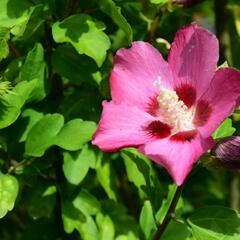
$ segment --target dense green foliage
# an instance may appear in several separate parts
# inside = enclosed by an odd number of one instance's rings
[[[205,1],[189,9],[168,0],[0,0],[0,173],[0,240],[59,240],[63,239],[104,240],[124,240],[151,239],[154,233],[165,217],[171,201],[177,189],[165,170],[131,148],[112,154],[103,153],[90,142],[100,117],[102,99],[110,99],[109,76],[116,50],[122,47],[128,47],[133,40],[144,40],[152,43],[166,57],[175,33],[182,26],[194,21],[216,33],[221,43],[221,55],[219,65],[226,60],[230,66],[240,68],[240,6],[238,0]],[[206,157],[195,168],[185,184],[183,193],[177,206],[176,218],[172,220],[161,238],[163,240],[240,240],[240,216],[236,211],[239,207],[239,174],[215,167],[216,162]],[[230,118],[213,134],[216,139],[240,133],[239,114],[237,112]]]

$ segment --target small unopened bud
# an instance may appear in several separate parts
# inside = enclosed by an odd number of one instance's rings
[[[203,1],[204,0],[173,0],[173,2],[175,2],[179,4],[181,4],[187,7],[190,7],[195,5]]]
[[[222,166],[233,170],[236,169],[236,170],[240,169],[240,136],[233,136],[228,138],[227,138],[218,143],[213,150],[214,155],[219,159],[219,162]]]

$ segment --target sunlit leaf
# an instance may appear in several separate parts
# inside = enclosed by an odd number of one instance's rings
[[[140,225],[142,230],[144,234],[146,239],[152,239],[152,237],[157,228],[154,218],[153,213],[152,207],[150,201],[145,201],[143,207],[141,211],[140,218]]]
[[[103,214],[99,213],[96,218],[96,221],[99,227],[99,240],[106,240],[104,239],[112,240],[114,239],[115,229],[114,230],[114,225],[110,217],[106,215],[105,217]]]
[[[73,15],[67,18],[61,22],[57,22],[53,25],[52,30],[53,36],[55,41],[59,43],[68,42],[72,44],[79,54],[85,54],[94,59],[99,67],[100,67],[105,59],[106,55],[106,51],[110,48],[110,41],[107,35],[103,31],[105,28],[103,23],[96,21],[87,14],[76,14],[78,15]]]
[[[109,159],[105,159],[103,155],[101,153],[98,158],[97,166],[96,167],[97,177],[99,182],[107,194],[110,199],[118,200],[117,199],[117,189],[116,180],[114,177],[115,175],[114,170],[111,164],[110,163]]]
[[[168,3],[170,1],[168,0],[150,0],[150,2],[154,4],[158,4],[163,5]]]
[[[232,134],[237,130],[233,127],[232,126],[232,120],[229,118],[227,118],[215,131],[212,136],[213,136],[214,139],[222,138],[232,136]]]
[[[58,114],[48,114],[42,118],[32,127],[27,136],[26,143],[26,154],[31,156],[35,156],[39,157],[42,156],[47,149],[52,146],[55,145],[59,146],[67,150],[76,150],[81,149],[84,144],[90,140],[92,135],[95,130],[96,126],[94,122],[86,121],[79,119],[75,119],[70,121],[64,125],[64,119],[62,115]]]
[[[3,174],[0,171],[0,218],[4,217],[7,213],[7,212],[12,210],[14,206],[18,191],[19,188],[17,179],[11,175]]]
[[[46,91],[49,86],[47,86],[45,76],[45,71],[46,65],[44,59],[44,51],[42,46],[40,43],[36,43],[33,49],[29,52],[23,65],[20,72],[20,81],[29,81],[34,80],[36,81],[36,85],[34,89],[29,97],[29,101],[38,101],[42,99],[46,96]]]
[[[26,141],[26,154],[39,157],[43,155],[46,149],[47,149],[52,145],[54,144],[54,139],[64,125],[64,120],[61,114],[51,114],[53,115],[48,114],[38,121],[31,129],[28,134]]]
[[[86,146],[81,150],[82,151],[70,153],[72,152],[64,152],[64,159],[63,168],[64,174],[68,181],[72,184],[79,184],[84,178],[87,175],[89,168],[95,168],[96,160],[96,158],[94,152]]]
[[[79,193],[75,198],[73,201],[73,205],[82,212],[86,215],[95,215],[100,212],[101,208],[101,205],[99,201],[91,194],[85,189],[82,189]]]

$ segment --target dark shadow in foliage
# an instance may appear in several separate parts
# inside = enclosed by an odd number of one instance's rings
[[[21,203],[27,210],[30,216],[31,216],[36,219],[43,217],[51,217],[56,204],[56,187],[52,184],[48,184],[43,181],[39,179],[35,183],[29,182],[27,183],[32,185],[28,187],[26,186],[23,193],[22,203]],[[45,192],[48,191],[47,193]]]
[[[86,218],[85,216],[79,209],[75,208],[73,204],[72,205],[72,201],[68,200],[63,200],[62,203],[62,215],[63,215],[71,219],[78,220],[79,220],[83,223],[86,222]]]
[[[31,6],[30,3],[24,0],[18,1],[20,0],[8,0],[7,3],[7,14],[9,18],[17,18],[21,17],[26,10]]]
[[[42,218],[32,222],[32,223],[25,231],[22,239],[27,240],[55,240],[61,237],[61,236],[58,235],[62,233],[60,231],[59,233],[59,228],[56,223],[54,219],[50,219]]]
[[[58,110],[59,113],[63,114],[66,122],[72,119],[77,118],[82,118],[80,119],[91,121],[98,122],[101,114],[101,98],[98,93],[97,89],[87,85],[83,86],[82,85],[82,90],[78,89],[74,90],[71,94],[62,99],[62,101]]]
[[[74,185],[67,182],[66,182],[62,184],[58,190],[60,191],[61,201],[61,213],[67,217],[71,219],[79,220],[83,223],[86,222],[86,217],[83,212],[82,212],[73,205],[73,202],[79,193],[79,188]]]
[[[21,160],[23,159],[24,147],[25,146],[23,142],[21,144],[19,141],[21,137],[29,123],[30,120],[28,116],[27,118],[20,118],[13,124],[9,126],[9,127],[2,130],[1,131],[6,138],[8,152],[11,153],[11,157],[16,160]],[[0,117],[2,113],[2,109],[1,102],[0,103]],[[1,116],[0,118],[1,120]]]
[[[135,233],[138,237],[140,229],[139,228],[138,224],[133,216],[129,215],[128,216],[127,209],[123,205],[112,200],[106,200],[102,202],[102,212],[104,215],[108,215],[112,220],[113,221],[116,232],[116,236],[119,234],[129,234],[127,233],[132,232]]]
[[[22,159],[22,155],[24,151],[24,148],[23,144],[18,144],[18,140],[22,133],[24,129],[25,128],[15,128],[15,123],[6,128],[0,130],[3,135],[5,138],[7,145],[8,152],[12,154],[12,155],[8,157],[13,157],[15,160]],[[14,112],[16,108],[15,106],[10,104],[7,97],[7,94],[5,94],[0,96],[0,122],[4,122],[6,118]],[[28,120],[27,119],[24,123],[26,127],[28,123]],[[16,94],[14,93],[9,93],[12,94]]]
[[[70,82],[75,84],[80,85],[84,82],[85,82],[92,85],[96,85],[96,83],[94,79],[92,74],[97,72],[99,70],[95,62],[90,58],[83,54],[79,55],[75,49],[70,45],[69,44],[65,44],[57,47],[56,50],[52,53],[52,57],[51,59],[54,70],[61,76],[67,78]],[[92,91],[88,91],[89,94]]]

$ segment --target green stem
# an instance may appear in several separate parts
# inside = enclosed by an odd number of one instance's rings
[[[239,188],[239,173],[236,171],[232,171],[234,172],[230,172],[230,176],[229,191],[229,199],[230,207],[233,209],[238,211],[239,209],[239,201],[240,197]]]
[[[157,229],[153,237],[153,240],[159,240],[161,236],[162,236],[164,232],[171,220],[171,219],[175,218],[175,213],[176,207],[181,195],[183,189],[183,185],[182,185],[177,188],[177,189],[170,205],[166,215],[162,223],[163,224],[159,224]]]
[[[147,41],[152,42],[156,34],[157,30],[160,20],[161,16],[163,15],[162,10],[163,9],[159,9],[159,10],[156,15],[147,34],[146,39]]]

